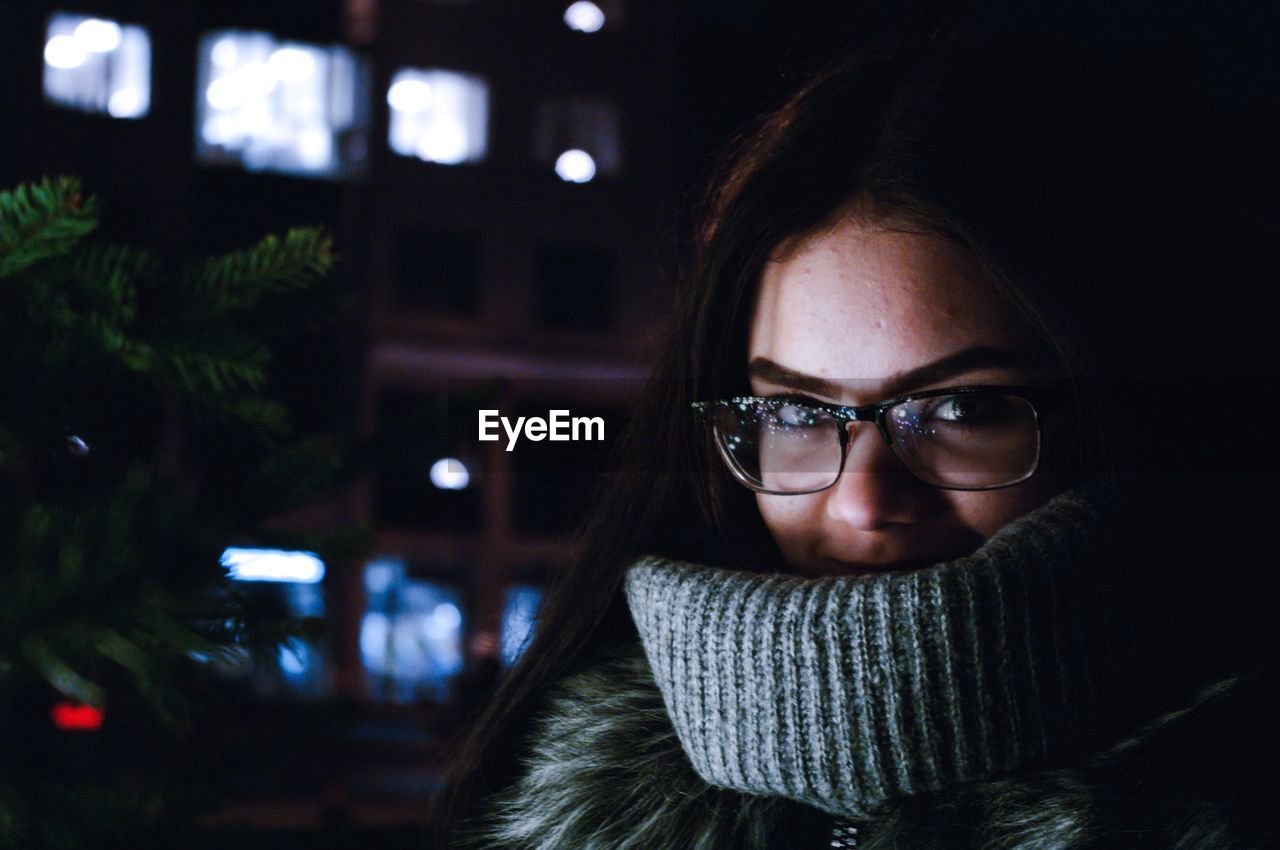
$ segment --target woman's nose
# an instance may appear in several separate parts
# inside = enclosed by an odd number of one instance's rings
[[[913,477],[900,462],[872,422],[848,423],[849,433],[844,467],[836,483],[826,491],[826,512],[831,519],[861,530],[873,530],[889,525],[917,521],[928,495],[920,490],[928,487]]]

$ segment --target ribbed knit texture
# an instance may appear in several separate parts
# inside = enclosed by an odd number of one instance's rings
[[[1056,497],[998,532],[970,556],[912,572],[813,579],[735,571],[650,558],[640,560],[627,574],[626,594],[651,667],[684,750],[698,773],[714,785],[755,794],[793,798],[837,815],[865,818],[884,800],[996,775],[1051,757],[1090,729],[1095,708],[1097,652],[1086,639],[1092,602],[1104,598],[1109,490],[1096,482]]]

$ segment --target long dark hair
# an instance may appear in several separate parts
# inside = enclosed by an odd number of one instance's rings
[[[536,638],[473,728],[458,757],[435,819],[443,838],[489,794],[517,778],[519,743],[551,682],[636,638],[620,589],[626,565],[642,552],[758,570],[780,563],[749,494],[722,471],[689,407],[690,402],[746,390],[746,331],[756,284],[766,260],[789,239],[813,232],[856,202],[876,220],[941,236],[962,245],[1025,319],[1029,339],[1073,381],[1080,476],[1168,468],[1172,440],[1141,426],[1143,413],[1175,382],[1215,370],[1226,352],[1199,344],[1205,325],[1186,298],[1211,260],[1210,212],[1184,177],[1188,170],[1165,156],[1172,127],[1133,110],[1151,103],[1149,91],[1128,93],[1112,71],[1054,45],[937,38],[892,49],[863,50],[818,74],[735,146],[702,206],[672,330],[621,445],[616,467],[581,536],[580,554],[559,576],[542,611]]]

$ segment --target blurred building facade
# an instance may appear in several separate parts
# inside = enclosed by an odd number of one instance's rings
[[[357,718],[332,739],[306,743],[310,755],[266,780],[245,781],[227,819],[278,828],[305,828],[335,821],[415,824],[436,781],[443,740],[519,653],[533,626],[543,586],[571,551],[571,534],[585,507],[610,441],[516,452],[474,439],[478,406],[513,417],[564,409],[603,417],[612,439],[650,357],[671,298],[660,271],[659,240],[678,185],[677,36],[670,0],[466,0],[326,0],[308,4],[192,3],[104,0],[67,5],[50,0],[0,12],[4,108],[22,120],[5,135],[5,186],[51,174],[75,174],[107,201],[106,234],[178,256],[226,250],[298,224],[325,224],[336,234],[343,281],[358,298],[347,323],[305,350],[284,353],[278,365],[310,428],[337,430],[356,444],[386,447],[357,483],[294,523],[373,528],[375,552],[352,563],[327,564],[323,579],[259,583],[301,616],[323,616],[328,629],[322,642],[283,650],[276,666],[238,682],[263,709],[259,723],[281,722],[300,706],[339,702],[358,706]]]

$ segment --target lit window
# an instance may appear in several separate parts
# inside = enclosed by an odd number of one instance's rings
[[[569,5],[565,10],[563,18],[566,25],[573,30],[585,33],[594,33],[603,28],[606,18],[604,13],[599,6],[589,0],[578,0]]]
[[[613,30],[622,23],[623,7],[621,0],[575,0],[565,4],[562,17],[564,25],[575,32],[587,34],[597,33],[604,29]]]
[[[398,703],[408,703],[424,699],[439,702],[447,701],[452,680],[462,671],[463,598],[459,589],[432,582],[409,578],[405,563],[392,559],[379,559],[365,565],[364,578],[367,604],[360,628],[360,651],[371,693],[375,698]]]
[[[591,97],[545,100],[538,109],[533,145],[535,160],[548,166],[563,181],[573,183],[588,183],[597,178],[615,176],[622,168],[622,150],[620,120],[617,108],[607,100]]]
[[[148,113],[150,104],[150,41],[146,30],[139,26],[125,25],[106,19],[58,13],[48,19],[44,52],[44,94],[50,102],[70,108],[127,119],[141,118]]]
[[[393,77],[387,96],[390,113],[387,144],[398,154],[417,157],[425,161],[449,165],[482,161],[487,151],[488,84],[479,77],[450,71],[401,69]]]
[[[460,444],[469,439],[474,443],[475,413],[471,414],[465,432],[458,427],[461,423],[459,409],[442,396],[387,391],[380,394],[377,406],[379,428],[386,450],[373,469],[375,519],[383,526],[408,529],[436,529],[458,532],[478,530],[483,520],[483,471],[481,461]],[[466,487],[460,487],[461,474],[466,470]]]
[[[222,562],[228,569],[228,577],[237,582],[240,591],[271,599],[297,621],[322,620],[325,615],[325,601],[321,583],[324,573],[324,564],[312,553],[268,549],[230,548],[223,553]],[[243,647],[233,647],[217,657],[194,656],[196,660],[211,664],[226,676],[245,679],[256,694],[263,697],[322,697],[328,692],[328,663],[323,648],[313,641],[295,637],[282,642],[271,659],[256,659]]]
[[[535,585],[517,584],[509,587],[506,594],[505,606],[502,620],[501,653],[504,664],[511,665],[518,659],[532,638],[543,593],[541,588]]]
[[[470,472],[460,460],[453,458],[441,458],[432,465],[429,475],[431,482],[437,489],[446,490],[462,490],[468,488],[470,481]]]
[[[595,176],[597,170],[594,159],[587,152],[574,148],[563,152],[558,156],[555,165],[556,174],[565,182],[582,183],[590,182]]]
[[[274,664],[267,670],[258,670],[259,690],[269,692],[278,691],[292,695],[313,697],[322,696],[328,691],[328,666],[323,647],[319,643],[298,637],[287,640],[278,648]],[[284,602],[291,617],[301,620],[322,620],[326,611],[321,585],[309,583],[292,583],[281,587]]]
[[[264,170],[308,176],[342,177],[361,172],[365,157],[367,119],[363,93],[368,75],[363,64],[349,49],[277,41],[266,32],[218,31],[202,37],[199,54],[197,114],[197,159],[203,163],[238,165],[255,172]]]
[[[267,581],[312,584],[320,582],[325,574],[324,564],[314,553],[299,551],[232,547],[225,550],[221,558],[222,565],[228,568],[230,578],[242,581]]]

